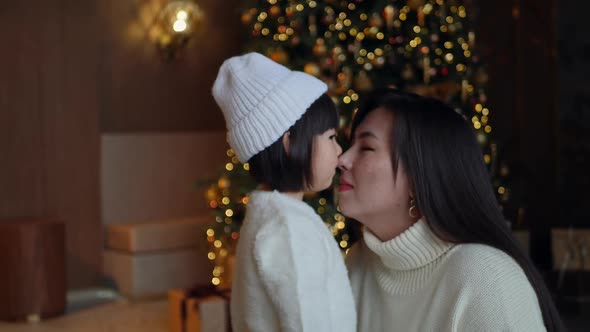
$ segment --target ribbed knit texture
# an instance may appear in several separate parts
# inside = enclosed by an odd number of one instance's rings
[[[224,62],[220,68],[212,90],[213,95],[224,115],[228,132],[227,139],[230,146],[235,152],[240,161],[244,162],[276,141],[300,118],[314,101],[327,91],[327,85],[320,80],[303,72],[293,71],[257,53],[249,53],[244,55],[230,58]]]
[[[364,240],[353,248],[347,259],[351,282],[357,306],[359,331],[545,331],[537,297],[524,272],[511,257],[492,247],[476,244],[452,244],[441,240],[431,231],[424,220],[420,220],[406,231],[390,241],[382,242],[366,228],[363,232]]]

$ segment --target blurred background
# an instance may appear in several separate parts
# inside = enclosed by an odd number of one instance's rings
[[[210,93],[219,66],[227,58],[254,49],[292,68],[305,71],[325,80],[342,113],[341,126],[344,133],[363,92],[378,85],[391,85],[448,100],[474,124],[500,202],[513,231],[544,276],[571,330],[588,328],[590,308],[590,115],[590,22],[586,21],[590,3],[582,0],[496,0],[320,1],[158,0],[14,1],[0,3],[0,284],[0,319],[12,321],[58,321],[55,326],[73,327],[80,323],[62,315],[96,303],[133,299],[126,307],[144,303],[134,299],[159,298],[170,289],[210,284],[223,288],[231,277],[231,258],[250,184],[246,179],[247,165],[238,164],[226,145],[223,118]],[[307,198],[326,221],[344,251],[354,244],[356,228],[337,213],[330,192]],[[138,321],[145,309],[150,317],[165,317],[150,325],[156,330],[167,325],[165,300],[116,319]],[[105,330],[147,330],[114,323]],[[26,326],[8,322],[0,328],[25,330]]]

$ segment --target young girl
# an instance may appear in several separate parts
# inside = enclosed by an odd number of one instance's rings
[[[257,53],[250,53],[226,60],[221,67],[213,87],[213,94],[224,115],[228,132],[228,142],[241,162],[249,162],[251,173],[264,190],[254,191],[251,195],[237,248],[231,299],[231,318],[234,331],[355,331],[356,317],[350,284],[341,254],[331,234],[315,211],[301,200],[305,191],[317,192],[330,187],[342,149],[335,140],[338,118],[335,106],[326,94],[327,86],[319,80],[302,72],[292,71]]]

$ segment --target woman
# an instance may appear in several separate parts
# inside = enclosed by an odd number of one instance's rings
[[[503,217],[491,186],[480,148],[468,123],[451,108],[440,101],[394,90],[386,89],[373,92],[353,119],[351,148],[340,157],[340,207],[343,213],[358,220],[364,225],[363,240],[351,250],[347,260],[354,295],[356,300],[359,331],[556,331],[561,330],[561,322],[541,277],[515,241]]]

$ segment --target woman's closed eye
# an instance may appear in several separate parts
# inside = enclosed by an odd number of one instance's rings
[[[360,149],[362,151],[375,151],[375,149],[369,146],[361,146]]]

